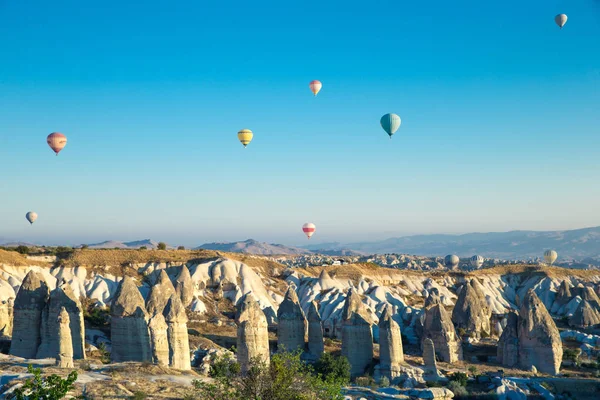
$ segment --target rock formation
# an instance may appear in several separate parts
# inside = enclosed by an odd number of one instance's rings
[[[63,308],[62,306],[57,318],[56,325],[58,329],[55,333],[57,337],[58,347],[56,361],[56,365],[60,368],[74,368],[73,358],[74,356],[73,341],[71,333],[71,327],[69,314],[64,306]]]
[[[169,366],[169,345],[167,331],[168,327],[165,318],[162,314],[156,314],[151,317],[148,323],[151,342],[152,356],[152,361],[158,365]]]
[[[575,312],[569,319],[568,322],[569,326],[579,328],[587,328],[595,326],[600,324],[600,313],[596,307],[586,300],[582,300]]]
[[[387,305],[379,321],[379,334],[380,356],[380,372],[382,376],[386,376],[390,382],[401,374],[400,366],[404,361],[403,347],[402,342],[400,326],[392,319],[391,306]]]
[[[295,351],[299,349],[303,351],[305,346],[306,319],[303,311],[300,305],[294,286],[292,284],[287,291],[283,301],[280,305],[277,312],[278,326],[278,330],[277,334],[279,351]]]
[[[308,346],[309,352],[314,359],[318,359],[324,351],[323,333],[322,320],[318,310],[317,304],[314,301],[310,303],[308,314]]]
[[[561,339],[557,328],[553,320],[544,305],[535,293],[533,289],[530,289],[522,301],[519,313],[520,320],[518,326],[519,348],[519,365],[528,371],[532,366],[537,368],[538,371],[553,374],[558,374],[561,364],[563,351]]]
[[[9,337],[12,336],[13,312],[13,305],[14,299],[10,298],[6,300],[0,300],[0,337],[5,336]]]
[[[165,270],[161,270],[155,283],[151,288],[146,303],[146,308],[149,314],[152,316],[156,314],[162,314],[167,303],[171,295],[175,293],[175,289]]]
[[[237,358],[242,372],[246,372],[252,359],[257,358],[269,364],[270,360],[268,329],[268,325],[265,315],[258,304],[253,295],[249,293],[242,298],[236,317],[237,329]]]
[[[507,322],[499,339],[497,351],[497,360],[499,364],[509,367],[516,367],[518,363],[519,340],[518,335],[518,317],[516,313],[509,312],[506,319]]]
[[[184,307],[188,307],[192,301],[194,297],[194,286],[189,270],[186,265],[183,265],[179,274],[175,282],[175,291],[179,296],[182,303]]]
[[[347,358],[351,366],[351,377],[362,376],[371,363],[373,358],[373,348],[372,321],[370,315],[367,310],[360,297],[355,290],[350,289],[347,296],[342,313],[342,355]]]
[[[482,332],[489,336],[491,332],[490,320],[491,316],[491,311],[485,299],[485,295],[482,290],[480,284],[473,279],[464,283],[461,290],[452,313],[452,321],[457,329],[464,329],[468,337],[480,338]]]
[[[120,283],[113,299],[111,306],[111,335],[112,345],[111,358],[113,362],[137,361],[144,362],[151,362],[152,356],[148,325],[148,316],[145,310],[144,300],[133,278],[125,276]]]
[[[72,348],[71,350],[73,359],[85,359],[85,332],[82,306],[79,300],[74,293],[70,285],[63,280],[50,294],[48,302],[42,313],[42,320],[40,332],[41,339],[41,343],[38,349],[37,358],[56,358],[59,352],[60,342],[57,336],[58,328],[59,315],[64,308],[69,315],[70,327],[70,336],[72,339]]]
[[[583,288],[581,295],[581,297],[583,301],[587,301],[590,305],[590,306],[596,310],[600,310],[600,299],[592,287],[586,286],[588,287]]]
[[[432,340],[427,337],[423,342],[423,356],[424,366],[425,366],[424,370],[426,377],[438,377],[439,373],[437,367],[435,351],[435,346]]]
[[[433,305],[437,304],[441,304],[441,300],[438,289],[436,288],[431,288],[427,297],[424,304],[424,308],[427,308]]]
[[[457,334],[449,314],[445,309],[443,305],[439,303],[429,307],[425,311],[425,315],[423,324],[422,341],[429,337],[433,341],[436,353],[440,360],[445,362],[452,363],[462,359],[462,349],[461,342]]]
[[[16,296],[13,311],[13,338],[11,343],[10,354],[16,356],[26,358],[35,358],[41,341],[40,334],[40,330],[42,319],[42,313],[46,305],[46,302],[49,295],[49,290],[43,276],[31,269],[24,279]]]
[[[571,300],[573,296],[571,292],[571,285],[567,280],[563,280],[560,285],[555,301],[560,305],[565,305]]]
[[[169,364],[172,368],[180,370],[191,370],[189,341],[187,327],[188,319],[183,305],[178,295],[174,292],[168,301],[164,311],[165,319],[168,327],[167,331],[169,354]]]

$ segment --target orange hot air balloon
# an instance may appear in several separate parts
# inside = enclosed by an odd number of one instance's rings
[[[321,89],[322,88],[322,84],[321,82],[317,80],[314,80],[309,83],[309,88],[313,93],[315,97]]]
[[[65,147],[67,143],[67,139],[66,136],[60,133],[56,132],[50,134],[47,138],[47,142],[50,148],[58,155],[59,152]]]

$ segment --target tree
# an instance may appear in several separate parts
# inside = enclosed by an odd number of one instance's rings
[[[29,247],[22,245],[20,245],[16,247],[15,251],[21,254],[26,255],[30,253],[30,251]]]
[[[166,243],[162,242],[159,242],[157,246],[157,249],[160,250],[166,250]]]
[[[185,247],[183,246],[179,246],[178,245],[177,250],[185,250]]]
[[[35,400],[59,400],[64,398],[68,392],[74,389],[74,383],[77,379],[77,371],[72,371],[67,378],[63,379],[59,376],[54,374],[46,377],[41,377],[41,369],[28,365],[28,372],[34,375],[26,380],[22,387],[15,390],[11,399],[22,400],[28,399]]]
[[[350,374],[351,367],[346,357],[340,356],[335,356],[330,353],[323,353],[315,365],[315,371],[323,377],[324,379],[344,385],[350,382],[351,375]]]

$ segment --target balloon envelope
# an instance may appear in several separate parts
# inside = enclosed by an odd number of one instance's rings
[[[566,14],[559,14],[555,16],[555,22],[561,29],[566,23],[568,18]]]
[[[312,235],[313,235],[316,229],[316,226],[312,223],[305,223],[302,227],[302,228],[303,231],[309,240]]]
[[[38,217],[37,213],[31,211],[26,214],[26,219],[32,224],[36,221]]]
[[[447,255],[444,260],[445,265],[448,267],[452,268],[456,267],[459,263],[460,260],[458,256],[454,255]]]
[[[56,132],[50,134],[47,138],[47,142],[51,149],[58,155],[59,152],[65,147],[67,143],[67,139],[66,136],[60,133]]]
[[[253,137],[253,132],[249,129],[243,129],[238,132],[238,138],[239,140],[244,146],[245,147],[252,141]]]
[[[556,261],[557,257],[558,256],[556,251],[552,250],[547,250],[544,254],[544,258],[547,263],[551,265]]]
[[[389,113],[382,116],[380,122],[382,127],[391,138],[393,134],[397,131],[401,124],[401,120],[399,116],[393,113]]]
[[[309,83],[309,88],[313,93],[315,97],[321,89],[322,88],[322,84],[321,82],[317,80],[314,80]]]
[[[483,257],[478,255],[474,255],[470,260],[471,265],[475,268],[479,268],[483,265],[484,261],[484,259]]]

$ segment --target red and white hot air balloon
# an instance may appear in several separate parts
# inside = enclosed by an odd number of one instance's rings
[[[310,239],[313,234],[314,234],[316,227],[313,223],[305,223],[302,227],[303,232],[304,232],[308,239]]]
[[[314,80],[309,83],[309,88],[313,93],[315,97],[321,89],[322,87],[322,83],[318,80]]]
[[[67,139],[66,136],[60,133],[56,132],[50,134],[47,138],[47,142],[51,149],[58,155],[59,152],[65,147],[67,143]]]

